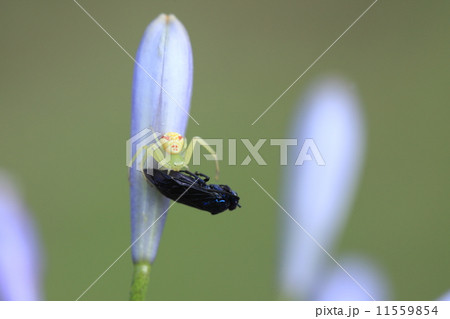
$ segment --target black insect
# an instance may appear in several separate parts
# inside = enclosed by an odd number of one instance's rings
[[[238,194],[232,190],[228,185],[207,184],[210,178],[203,174],[196,172],[195,174],[189,171],[171,171],[154,169],[152,170],[144,170],[145,176],[163,195],[178,202],[198,209],[207,211],[214,215],[229,210],[233,210],[237,207],[240,207]]]

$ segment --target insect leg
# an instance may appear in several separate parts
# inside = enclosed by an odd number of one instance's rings
[[[204,174],[200,173],[197,171],[195,173],[196,176],[200,176],[204,178],[204,181],[205,183],[209,181],[210,179],[210,177]]]
[[[206,141],[201,138],[197,136],[193,137],[191,142],[187,148],[185,154],[185,161],[186,165],[188,164],[192,156],[193,151],[195,146],[197,143],[201,146],[205,147],[206,150],[214,157],[216,165],[216,175],[215,177],[217,181],[219,174],[219,165],[217,156],[214,150],[208,145]]]
[[[179,170],[181,171],[178,171],[186,174],[194,178],[197,178],[197,176],[193,173],[187,170]]]
[[[200,182],[200,181],[204,184],[206,184],[207,181],[209,181],[209,177],[203,174],[199,174],[196,172],[195,174],[187,170],[180,170],[180,172],[182,172],[194,178],[196,181]],[[203,179],[199,176],[207,177],[204,179]]]

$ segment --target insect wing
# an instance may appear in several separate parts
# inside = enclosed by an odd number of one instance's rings
[[[182,197],[177,201],[179,202],[201,210],[205,210],[213,214],[216,214],[227,210],[229,205],[224,195],[222,192],[211,188],[199,178],[195,178],[179,173],[171,175],[178,184],[180,186],[186,187],[186,191]]]
[[[144,170],[145,176],[163,195],[175,201],[198,209],[207,211],[213,214],[218,214],[228,209],[232,210],[235,209],[239,199],[231,189],[225,185],[206,184],[204,180],[199,177],[198,178],[175,171],[169,172],[157,169],[150,171]]]
[[[162,171],[158,170],[154,170],[150,171],[144,170],[144,173],[147,179],[165,196],[173,200],[177,200],[183,193],[186,189],[186,187],[175,182],[171,176]]]

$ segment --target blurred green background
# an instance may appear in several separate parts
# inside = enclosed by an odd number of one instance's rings
[[[191,112],[201,125],[190,122],[187,137],[197,135],[207,138],[286,138],[291,115],[303,90],[320,75],[332,73],[342,74],[356,83],[367,115],[369,142],[364,174],[350,220],[338,245],[339,252],[362,252],[376,259],[390,276],[394,299],[435,299],[450,287],[449,224],[450,153],[448,148],[449,124],[450,43],[448,39],[450,3],[446,1],[379,1],[281,100],[254,126],[250,125],[373,1],[98,1],[79,1],[117,41],[134,56],[146,25],[161,13],[174,13],[188,29],[194,53],[194,87]],[[0,63],[0,167],[14,173],[22,183],[28,204],[35,215],[46,252],[45,297],[50,300],[75,300],[130,244],[127,170],[125,163],[125,142],[129,136],[130,96],[133,62],[73,1],[10,1],[0,3],[1,58]],[[280,198],[282,182],[278,160],[279,154],[266,146],[264,155],[269,165],[260,168],[253,163],[247,167],[221,165],[221,180],[239,192],[243,209],[215,216],[176,204],[169,214],[156,261],[152,270],[149,298],[155,300],[268,300],[278,299],[276,279],[279,210],[250,178],[255,176],[275,198]],[[132,270],[130,254],[126,253],[85,296],[82,300],[127,300]]]

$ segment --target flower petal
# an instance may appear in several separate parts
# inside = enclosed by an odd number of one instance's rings
[[[448,291],[437,300],[441,301],[450,301],[450,290]]]
[[[42,298],[41,285],[41,263],[39,242],[34,228],[34,224],[16,188],[9,177],[4,173],[0,171],[0,300],[27,300],[25,301],[39,300]]]
[[[365,132],[364,123],[359,104],[352,86],[340,79],[329,78],[312,87],[305,98],[300,104],[300,109],[294,118],[290,137],[299,139],[297,147],[290,149],[289,165],[285,170],[284,179],[286,183],[284,189],[284,201],[286,210],[328,251],[332,249],[346,221],[355,192],[363,160],[365,145]],[[283,239],[280,279],[283,294],[295,298],[309,298],[330,258],[288,217],[283,215],[282,233]],[[305,161],[300,167],[293,164],[300,153],[305,139],[312,139],[325,163],[324,167],[319,165],[320,158],[312,161]],[[314,153],[308,153],[314,160]]]
[[[389,282],[385,276],[373,262],[359,256],[352,256],[346,257],[340,259],[340,263],[346,270],[376,301],[389,300]],[[339,267],[336,264],[328,276],[324,276],[323,281],[318,285],[319,289],[314,299],[322,301],[372,301],[372,298]]]
[[[132,101],[131,132],[132,138],[146,129],[163,133],[173,131],[185,136],[191,97],[193,72],[192,67],[192,51],[188,35],[182,24],[172,15],[162,14],[147,27],[136,55],[136,61],[133,80]],[[157,190],[148,183],[141,172],[132,168],[129,175],[130,185],[131,215],[132,243],[136,242],[132,248],[133,262],[144,261],[154,262],[166,217],[165,213],[169,206],[169,200],[161,195]],[[134,156],[136,149],[131,155]],[[142,238],[138,239],[142,234]]]

